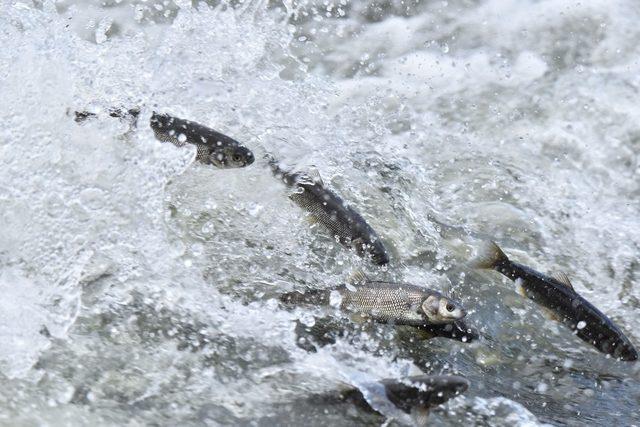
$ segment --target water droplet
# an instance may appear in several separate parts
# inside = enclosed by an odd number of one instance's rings
[[[311,327],[315,325],[315,318],[312,314],[308,313],[305,313],[299,318],[300,322],[306,326]]]
[[[329,300],[330,302],[330,306],[334,307],[335,308],[339,308],[342,303],[342,297],[341,295],[338,291],[335,290],[331,291]]]
[[[584,321],[579,321],[577,325],[577,329],[580,330],[584,329],[586,327],[587,323]]]

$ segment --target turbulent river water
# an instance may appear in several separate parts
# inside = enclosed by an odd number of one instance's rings
[[[384,402],[373,403],[385,416],[376,416],[349,404],[327,405],[313,396],[351,385],[419,373],[455,373],[471,381],[468,392],[429,413],[429,425],[640,425],[640,364],[608,359],[550,320],[498,273],[471,271],[460,260],[460,252],[433,219],[497,240],[514,259],[542,271],[566,271],[579,292],[608,315],[639,345],[640,255],[640,5],[635,1],[395,0],[256,1],[231,3],[149,0],[7,1],[0,4],[0,290],[0,423],[4,425],[341,425],[415,422]],[[322,309],[281,307],[276,297],[283,292],[336,285],[361,267],[372,276],[423,285],[455,296],[470,310],[467,320],[483,333],[472,344],[439,338],[426,341],[407,340],[388,326],[356,328],[337,341],[310,352],[298,332],[328,314]],[[310,226],[260,159],[267,150],[296,168],[318,167],[326,183],[352,203],[381,235],[393,259],[382,271],[336,244],[324,230]],[[253,150],[259,160],[247,168],[222,170],[193,164],[194,151],[158,143],[146,123],[154,110],[205,123],[238,139]],[[110,106],[141,107],[140,127],[131,133],[121,120],[103,117],[79,126],[70,115],[75,110],[106,111]]]

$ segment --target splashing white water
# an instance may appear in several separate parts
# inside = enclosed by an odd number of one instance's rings
[[[458,421],[532,424],[539,417],[560,423],[582,415],[601,422],[616,411],[637,414],[638,370],[607,360],[543,317],[493,276],[464,272],[453,264],[429,213],[505,241],[513,258],[541,269],[568,269],[580,292],[609,315],[637,342],[639,229],[637,134],[637,11],[633,3],[595,1],[572,5],[557,2],[453,1],[408,5],[404,2],[293,2],[191,7],[191,2],[42,2],[11,1],[0,4],[0,121],[0,288],[3,292],[0,369],[5,378],[0,399],[4,419],[19,423],[202,423],[210,419],[225,425],[266,419],[277,405],[346,382],[353,385],[427,370],[461,372],[471,380],[469,393],[429,417],[437,423],[454,426]],[[154,109],[201,122],[241,140],[259,154],[268,150],[295,167],[318,166],[325,181],[360,210],[390,246],[396,264],[382,275],[456,293],[471,309],[470,320],[491,338],[471,345],[436,338],[403,353],[389,329],[359,333],[308,353],[297,347],[296,321],[312,328],[326,311],[306,309],[284,310],[274,297],[293,288],[334,286],[363,262],[316,229],[309,229],[279,183],[258,163],[247,169],[220,172],[191,164],[193,152],[157,142],[145,123]],[[142,108],[139,129],[128,133],[128,124],[103,115],[80,126],[73,121],[74,110],[103,113],[112,106]],[[289,410],[281,421],[290,423],[314,407],[309,401]],[[350,423],[349,412],[336,412],[336,423]],[[386,407],[384,415],[403,418]]]

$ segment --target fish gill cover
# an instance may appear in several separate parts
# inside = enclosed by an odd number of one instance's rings
[[[640,374],[634,365],[621,365],[587,348],[495,277],[466,270],[453,261],[455,249],[445,243],[431,215],[502,240],[519,260],[540,269],[559,268],[569,272],[576,289],[613,319],[637,343],[640,267],[640,186],[638,81],[639,9],[632,1],[538,2],[495,1],[381,2],[241,2],[192,5],[189,1],[11,1],[0,4],[0,276],[1,302],[0,420],[14,424],[185,424],[300,423],[348,425],[371,422],[370,415],[348,408],[327,411],[299,398],[324,390],[424,372],[461,374],[470,381],[470,391],[428,416],[437,425],[507,425],[603,423],[619,414],[630,424],[639,423]],[[341,284],[348,272],[367,264],[306,225],[283,189],[261,165],[230,171],[214,171],[193,166],[193,152],[156,142],[148,127],[127,135],[128,126],[117,120],[96,120],[79,127],[68,113],[88,108],[105,111],[112,106],[139,106],[144,122],[155,109],[206,124],[231,135],[256,152],[270,151],[301,170],[316,165],[325,181],[353,203],[389,245],[397,266],[382,275],[452,293],[471,311],[468,317],[486,338],[470,344],[441,339],[402,344],[393,328],[359,329],[312,353],[297,346],[296,321],[311,327],[325,313],[302,308],[286,311],[276,301],[280,292]],[[373,408],[404,423],[412,421],[373,395]]]

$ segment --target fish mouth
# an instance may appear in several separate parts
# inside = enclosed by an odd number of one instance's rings
[[[368,245],[368,251],[371,257],[372,262],[378,265],[385,265],[389,263],[390,259],[388,254],[381,241],[376,237],[373,243]]]
[[[245,165],[250,165],[254,163],[255,159],[255,157],[252,152],[247,150],[248,151],[246,155],[245,156]]]
[[[613,356],[618,359],[624,361],[634,361],[638,360],[638,352],[633,346],[629,345],[623,345],[616,348],[613,352]]]

